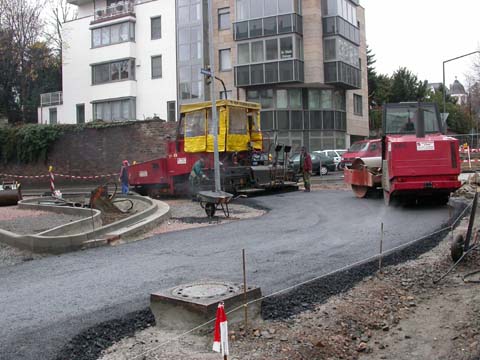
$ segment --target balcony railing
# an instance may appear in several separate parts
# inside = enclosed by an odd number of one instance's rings
[[[117,3],[113,4],[108,7],[101,9],[96,9],[94,15],[94,21],[105,20],[116,17],[134,13],[134,1],[118,1]]]
[[[48,106],[59,105],[63,104],[63,96],[61,91],[57,91],[59,92],[45,93],[40,95],[41,99],[41,106]]]

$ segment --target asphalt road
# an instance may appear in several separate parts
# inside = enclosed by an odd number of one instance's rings
[[[14,359],[31,360],[51,359],[66,342],[79,332],[100,322],[120,317],[129,312],[146,308],[150,292],[184,283],[204,279],[217,279],[240,282],[242,274],[241,249],[246,248],[248,279],[250,283],[261,286],[263,293],[268,294],[368,257],[377,253],[381,221],[385,224],[385,249],[407,242],[440,228],[449,216],[448,208],[385,208],[382,199],[355,199],[349,191],[321,191],[309,193],[299,192],[256,198],[256,202],[272,210],[263,217],[213,227],[188,230],[156,236],[150,239],[120,246],[100,248],[32,261],[14,266],[0,269],[0,360]]]

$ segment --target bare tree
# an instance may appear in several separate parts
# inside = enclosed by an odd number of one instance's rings
[[[26,121],[26,101],[28,97],[28,81],[31,62],[29,58],[29,51],[39,39],[43,29],[43,23],[40,16],[45,4],[43,1],[28,2],[24,0],[0,0],[0,28],[8,37],[11,41],[9,52],[13,62],[16,64],[17,72],[16,91],[18,94],[18,101],[21,112],[21,120]]]
[[[62,51],[67,48],[68,44],[65,43],[64,38],[64,33],[63,24],[78,17],[75,10],[66,0],[49,0],[48,4],[51,9],[50,15],[47,18],[47,24],[45,36],[53,50],[58,54],[60,59],[62,59]]]

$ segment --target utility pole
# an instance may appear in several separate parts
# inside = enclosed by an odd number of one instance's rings
[[[220,176],[220,166],[218,144],[218,120],[216,103],[215,82],[215,59],[213,39],[213,17],[212,0],[208,0],[208,6],[209,36],[209,59],[211,76],[212,80],[210,84],[211,97],[212,107],[212,116],[214,143],[214,172],[215,188],[215,192],[221,191]]]

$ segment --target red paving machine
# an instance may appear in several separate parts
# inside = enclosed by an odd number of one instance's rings
[[[275,146],[275,155],[272,162],[268,154],[270,149],[263,149],[264,141],[260,127],[260,105],[256,103],[228,100],[218,100],[216,104],[218,113],[218,143],[221,165],[221,184],[223,190],[232,193],[247,193],[276,188],[298,187],[295,173],[288,166],[289,146]],[[211,102],[181,105],[176,139],[167,141],[165,157],[129,166],[129,181],[138,193],[149,196],[188,194],[188,178],[194,164],[202,155],[206,160],[206,175],[212,180],[214,141],[212,129]],[[212,189],[212,184],[206,183],[205,188]]]
[[[401,103],[384,105],[382,149],[381,157],[358,158],[354,160],[351,167],[344,170],[345,183],[350,184],[355,195],[360,198],[366,197],[371,192],[383,189],[384,200],[387,205],[393,200],[398,200],[403,202],[414,203],[420,199],[428,199],[439,204],[447,203],[451,192],[459,188],[461,184],[458,178],[461,171],[457,139],[442,134],[442,125],[439,112],[436,104],[426,103]]]

